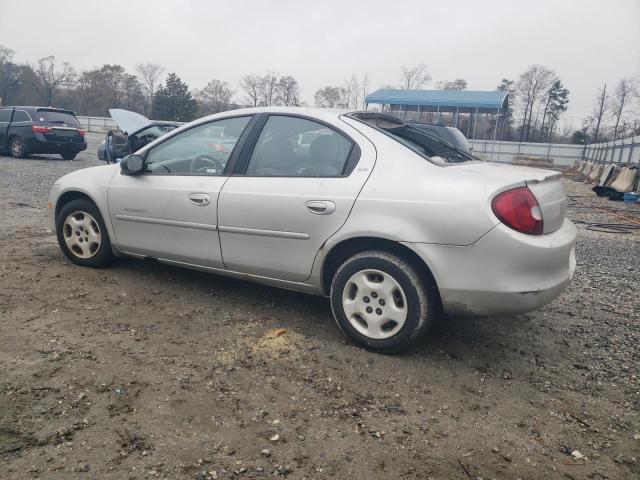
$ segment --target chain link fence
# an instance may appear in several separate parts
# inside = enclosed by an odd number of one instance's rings
[[[580,161],[585,160],[601,163],[640,164],[640,136],[636,136],[611,142],[588,145],[536,143],[483,140],[469,140],[474,154],[485,160],[506,163],[537,163],[567,169],[576,166]]]

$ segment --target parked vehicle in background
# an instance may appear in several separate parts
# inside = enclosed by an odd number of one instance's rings
[[[64,159],[71,160],[80,152],[87,148],[85,133],[73,112],[66,110],[47,107],[23,106],[9,106],[0,108],[0,149],[9,152],[14,158],[25,158],[31,154],[60,154]]]
[[[73,172],[55,181],[50,198],[52,224],[63,252],[75,264],[100,268],[116,255],[150,259],[330,297],[333,314],[339,326],[357,343],[373,351],[390,352],[404,349],[422,335],[441,309],[450,314],[481,315],[527,312],[547,304],[563,291],[574,273],[576,228],[565,216],[566,198],[559,172],[476,161],[462,152],[451,158],[433,156],[433,136],[384,114],[313,109],[264,107],[231,111],[190,122],[123,159],[119,166],[108,165]]]
[[[149,143],[171,131],[183,123],[178,122],[162,121],[152,121],[138,113],[121,109],[110,109],[109,113],[118,126],[118,130],[114,132],[110,132],[105,139],[98,145],[98,158],[109,163],[114,163],[119,159],[136,151]]]
[[[466,137],[459,129],[441,124],[406,123],[410,126],[421,130],[438,138],[443,141],[464,152],[472,155],[472,148]]]

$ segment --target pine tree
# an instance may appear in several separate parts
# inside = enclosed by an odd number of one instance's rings
[[[188,122],[193,119],[197,111],[197,105],[190,92],[187,84],[183,82],[175,73],[169,73],[165,85],[160,85],[154,96],[152,114],[153,118],[159,120],[167,120]]]

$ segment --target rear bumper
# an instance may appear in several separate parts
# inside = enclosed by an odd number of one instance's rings
[[[27,152],[35,154],[70,152],[79,152],[87,149],[87,142],[62,142],[50,141],[46,140],[42,134],[36,134],[32,137],[24,139]],[[38,138],[39,135],[42,139]]]
[[[575,268],[576,227],[566,219],[561,228],[555,232],[541,236],[530,236],[516,232],[500,224],[472,246],[462,247],[412,243],[405,244],[419,255],[431,269],[437,283],[445,312],[458,315],[484,315],[524,313],[544,306],[560,295],[572,278]]]

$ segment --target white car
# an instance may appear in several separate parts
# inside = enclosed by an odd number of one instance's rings
[[[301,108],[253,108],[219,113],[187,124],[150,143],[118,164],[95,167],[67,174],[54,184],[50,199],[53,225],[62,251],[74,263],[98,268],[118,256],[145,258],[329,297],[336,321],[351,339],[368,349],[383,352],[401,351],[422,335],[439,312],[468,315],[513,314],[537,309],[557,297],[571,280],[575,267],[576,228],[565,216],[566,197],[559,172],[479,162],[461,154],[455,164],[432,154],[420,131],[384,114]]]

